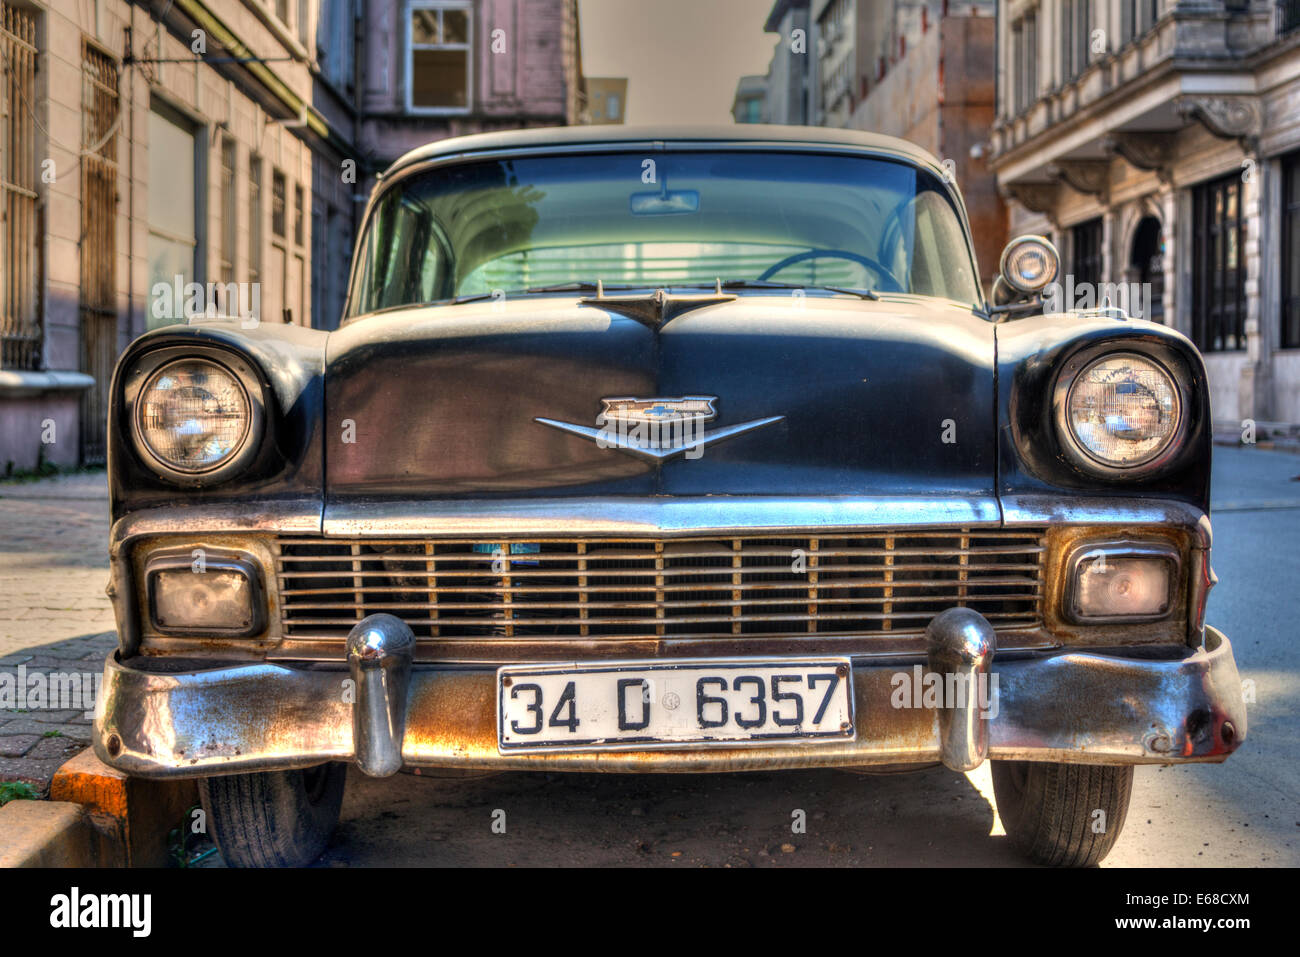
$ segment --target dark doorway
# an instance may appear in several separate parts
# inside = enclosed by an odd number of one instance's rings
[[[1130,256],[1128,281],[1149,284],[1150,294],[1150,314],[1141,318],[1163,322],[1163,311],[1164,258],[1161,222],[1153,216],[1145,216],[1138,224],[1133,237]]]

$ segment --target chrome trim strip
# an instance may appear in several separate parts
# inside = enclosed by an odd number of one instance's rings
[[[472,501],[440,500],[417,502],[328,504],[321,524],[325,536],[533,535],[612,534],[628,535],[719,534],[751,532],[757,529],[844,530],[885,527],[902,529],[949,525],[998,527],[1000,515],[997,500],[991,497],[949,498],[925,497],[794,498],[722,496],[714,497],[519,499],[504,501]]]
[[[180,534],[192,537],[231,532],[321,534],[321,507],[319,499],[311,498],[201,505],[171,506],[132,512],[114,522],[110,535],[110,555],[117,556],[128,541],[148,535]]]
[[[1178,500],[1045,495],[953,498],[892,496],[804,498],[746,496],[637,498],[550,498],[499,500],[411,500],[387,503],[351,502],[330,504],[322,511],[319,499],[304,498],[204,505],[171,506],[128,513],[113,524],[110,553],[116,555],[126,541],[146,535],[180,534],[189,536],[240,532],[343,536],[383,532],[405,535],[507,533],[516,536],[532,534],[645,534],[746,532],[756,529],[793,529],[918,528],[931,526],[960,525],[1014,528],[1029,525],[1177,525],[1194,530],[1198,549],[1212,545],[1210,518],[1195,506]]]
[[[1000,499],[1004,527],[1011,528],[1022,525],[1117,525],[1142,524],[1166,526],[1175,525],[1193,530],[1198,548],[1209,548],[1211,544],[1211,527],[1208,515],[1192,504],[1177,500],[1136,498],[1132,497],[1112,498],[1083,495],[1029,495],[1004,496]]]

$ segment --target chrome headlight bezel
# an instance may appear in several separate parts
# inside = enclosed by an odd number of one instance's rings
[[[159,549],[150,554],[144,567],[145,601],[150,628],[160,636],[249,638],[264,634],[267,626],[266,601],[261,568],[256,558],[245,552],[221,548],[203,548],[202,572],[195,569],[195,548],[183,546]],[[161,620],[159,597],[160,577],[169,574],[196,575],[208,573],[236,576],[246,583],[247,622],[228,624],[177,624]]]
[[[1080,541],[1070,549],[1065,562],[1065,576],[1066,594],[1062,609],[1068,620],[1081,625],[1110,624],[1131,624],[1166,621],[1179,612],[1178,599],[1183,571],[1182,553],[1171,544],[1162,542],[1129,540]],[[1087,614],[1079,606],[1081,586],[1079,579],[1082,563],[1101,554],[1106,561],[1121,562],[1126,560],[1161,561],[1169,565],[1169,581],[1164,610],[1149,614]]]
[[[1014,238],[1004,247],[999,264],[999,274],[1013,290],[1022,295],[1033,295],[1039,293],[1056,280],[1060,270],[1060,255],[1054,244],[1045,236],[1026,234]],[[1042,257],[1044,269],[1042,274],[1037,281],[1027,281],[1014,267],[1015,260],[1023,255],[1036,253]]]
[[[1096,476],[1121,479],[1145,478],[1161,471],[1179,456],[1185,447],[1188,430],[1188,411],[1191,406],[1187,383],[1171,370],[1168,363],[1151,354],[1128,345],[1087,350],[1066,362],[1058,374],[1052,397],[1053,416],[1060,445],[1066,456],[1076,466]],[[1128,357],[1150,364],[1167,379],[1175,399],[1174,426],[1164,444],[1141,459],[1121,465],[1101,458],[1079,440],[1071,423],[1070,404],[1075,386],[1084,372],[1098,362]]]
[[[216,484],[244,471],[261,448],[266,419],[263,388],[257,373],[249,362],[233,352],[182,347],[158,349],[139,358],[126,376],[123,386],[125,425],[129,428],[131,445],[141,463],[156,476],[170,483],[194,487]],[[162,458],[146,440],[141,420],[145,390],[155,377],[171,366],[181,362],[204,363],[214,366],[235,381],[242,391],[249,414],[240,444],[224,458],[212,465],[199,469],[187,469]]]

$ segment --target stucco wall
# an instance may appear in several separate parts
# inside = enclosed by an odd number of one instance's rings
[[[1273,389],[1272,418],[1277,421],[1288,423],[1300,423],[1300,350],[1287,350],[1274,353],[1272,368],[1272,385]]]

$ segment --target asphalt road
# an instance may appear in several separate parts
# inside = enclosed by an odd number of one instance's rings
[[[840,771],[684,776],[643,776],[519,773],[451,779],[404,774],[376,782],[352,771],[341,824],[321,866],[495,865],[744,866],[818,865],[1013,866],[1020,864],[997,819],[987,767],[964,775],[940,768],[912,774],[863,776]],[[1125,833],[1103,866],[1300,866],[1300,523],[1300,456],[1263,450],[1216,448],[1214,499],[1214,567],[1221,580],[1210,599],[1209,618],[1231,638],[1243,679],[1254,681],[1256,702],[1249,706],[1249,739],[1227,764],[1139,769]],[[791,832],[798,810],[807,826],[802,834]]]

